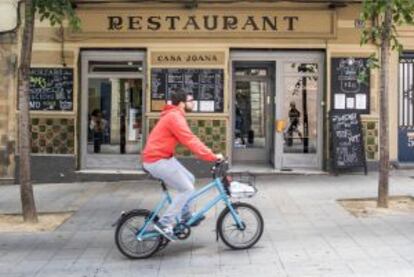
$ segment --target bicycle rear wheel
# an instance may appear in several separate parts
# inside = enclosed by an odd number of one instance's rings
[[[250,248],[258,242],[262,235],[264,227],[264,221],[259,211],[253,206],[249,204],[240,202],[232,204],[234,209],[241,219],[244,225],[244,228],[240,228],[235,221],[228,207],[225,208],[221,213],[217,221],[217,227],[220,237],[226,245],[233,249],[246,249]]]
[[[133,211],[125,215],[120,221],[116,229],[115,236],[115,241],[118,248],[121,253],[125,256],[132,259],[138,259],[147,258],[151,256],[159,249],[161,242],[161,236],[154,237],[140,241],[137,240],[137,235],[140,229],[144,224],[146,220],[150,214],[150,211],[144,210],[140,210],[138,211]]]

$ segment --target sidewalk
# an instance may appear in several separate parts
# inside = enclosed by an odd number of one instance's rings
[[[265,222],[265,233],[255,248],[244,251],[231,251],[220,241],[216,243],[215,220],[222,206],[211,212],[201,226],[192,229],[192,235],[188,240],[170,245],[148,260],[128,260],[119,253],[114,244],[114,230],[111,225],[121,211],[140,207],[151,208],[160,197],[161,190],[158,184],[145,180],[135,182],[52,184],[34,186],[38,209],[40,212],[77,210],[74,216],[53,232],[37,233],[0,233],[0,277],[33,276],[43,277],[142,276],[281,276],[316,276],[342,277],[349,276],[379,276],[414,277],[414,213],[397,213],[356,219],[335,202],[339,198],[375,197],[377,193],[377,174],[371,173],[367,175],[325,176],[292,176],[286,175],[261,177],[257,179],[259,192],[256,197],[250,200],[262,212]],[[390,184],[391,195],[414,195],[414,170],[393,172]],[[20,212],[19,186],[0,186],[0,213]]]

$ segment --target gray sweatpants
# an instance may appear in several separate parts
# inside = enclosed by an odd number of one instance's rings
[[[183,214],[190,212],[188,201],[194,191],[194,185],[195,179],[192,173],[187,170],[179,161],[173,157],[169,159],[163,159],[153,163],[144,163],[143,166],[146,170],[150,172],[153,177],[163,180],[167,186],[178,191],[177,196],[173,198],[172,203],[167,209],[160,220],[160,223],[164,225],[171,225],[175,223],[176,216],[180,219]]]

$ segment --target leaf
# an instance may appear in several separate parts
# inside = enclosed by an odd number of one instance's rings
[[[62,23],[65,18],[67,18],[69,22],[70,27],[74,30],[80,30],[81,23],[79,18],[78,18],[70,0],[34,0],[35,5],[38,12],[40,16],[40,20],[49,19],[50,25],[54,26]]]

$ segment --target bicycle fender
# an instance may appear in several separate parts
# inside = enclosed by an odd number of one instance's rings
[[[137,214],[148,215],[152,212],[146,209],[134,209],[126,212],[124,211],[123,210],[117,220],[112,224],[112,227],[118,226],[121,221],[124,217],[134,213]]]

